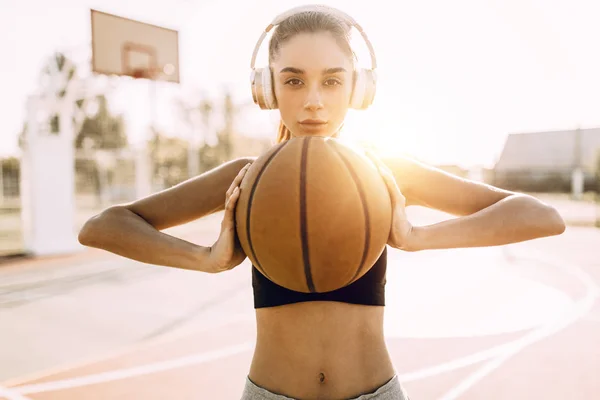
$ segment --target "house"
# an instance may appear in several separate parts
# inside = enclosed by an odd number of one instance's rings
[[[556,191],[569,192],[571,188],[571,182],[573,171],[579,167],[583,171],[584,185],[584,190],[594,190],[598,184],[597,177],[600,159],[600,128],[509,134],[502,152],[494,168],[494,185],[505,188],[518,190],[541,191]]]

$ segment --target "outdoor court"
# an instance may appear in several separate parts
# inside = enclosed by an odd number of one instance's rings
[[[0,400],[192,399],[235,400],[241,397],[254,349],[256,332],[249,260],[230,272],[213,275],[143,264],[91,248],[67,255],[0,259]],[[570,226],[563,235],[501,247],[429,251],[410,253],[389,249],[386,297],[385,336],[397,373],[412,400],[600,400],[600,229],[591,227],[600,220],[598,204],[566,201],[557,207]],[[84,220],[72,194],[76,179],[73,166],[73,138],[90,100],[96,96],[91,80],[72,80],[74,64],[62,64],[54,59],[45,91],[27,97],[24,139],[28,143],[22,162],[29,188],[20,200],[19,209],[4,214],[0,234],[9,239],[0,246],[0,255],[27,242],[34,254],[73,250],[72,227],[81,225]],[[91,70],[96,75],[141,78],[148,80],[148,121],[155,124],[156,82],[180,85],[179,33],[175,30],[95,10],[89,10]],[[195,243],[210,245],[217,239],[221,219],[219,214],[167,231]],[[151,193],[151,167],[143,151],[135,159],[135,198]],[[429,224],[449,216],[418,207],[407,210],[414,225]],[[74,124],[59,124],[52,133],[39,115],[47,113]],[[97,167],[108,173],[110,161],[99,152],[93,156]],[[86,100],[74,108],[75,101]]]
[[[505,247],[412,253],[390,250],[389,257],[385,329],[388,346],[397,371],[412,400],[487,399],[596,399],[600,394],[600,304],[599,297],[600,267],[597,247],[600,242],[600,230],[571,226],[564,235]],[[67,257],[25,261],[0,268],[3,286],[18,274],[41,270],[55,277],[68,267],[73,272],[97,264],[96,275],[121,268],[130,272],[129,278],[82,281],[78,286],[12,307],[13,312],[24,314],[37,303],[62,300],[57,307],[81,311],[80,315],[64,312],[63,317],[98,330],[98,335],[124,331],[134,331],[127,345],[125,340],[91,357],[76,357],[78,361],[17,376],[2,382],[0,399],[239,399],[251,360],[255,337],[250,276],[247,261],[231,272],[215,275],[144,266],[146,274],[131,272],[142,268],[141,264],[93,250]],[[177,235],[204,243],[215,238],[218,231],[218,218],[211,218],[205,222],[172,231]],[[48,328],[48,346],[82,346],[79,335],[57,334],[51,320],[45,318]],[[126,317],[100,325],[92,315],[108,308],[117,311],[118,307],[134,310]],[[410,211],[416,221],[429,222],[438,217],[434,213],[417,207]],[[136,317],[161,309],[171,317],[153,325],[151,316],[137,323]],[[36,358],[28,344],[15,343],[13,357]],[[189,305],[194,284],[198,286],[195,306]],[[24,320],[16,318],[12,329],[18,332]]]

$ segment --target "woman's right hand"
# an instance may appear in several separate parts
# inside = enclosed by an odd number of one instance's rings
[[[210,253],[208,261],[208,270],[205,272],[214,273],[224,272],[232,269],[240,264],[245,260],[246,256],[239,242],[236,231],[235,224],[235,207],[240,194],[240,185],[244,177],[246,172],[251,164],[249,163],[241,169],[229,188],[226,193],[224,216],[221,225],[221,230],[217,240],[210,249]]]

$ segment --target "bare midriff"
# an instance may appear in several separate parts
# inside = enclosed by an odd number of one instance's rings
[[[250,381],[271,392],[293,398],[306,399],[347,399],[373,392],[390,380],[395,373],[385,342],[383,330],[384,306],[368,306],[328,301],[312,301],[267,308],[256,309],[257,325],[257,341],[249,374]]]

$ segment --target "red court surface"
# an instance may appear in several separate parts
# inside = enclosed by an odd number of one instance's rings
[[[600,398],[600,304],[599,300],[600,264],[597,247],[600,243],[600,231],[587,228],[570,229],[562,236],[497,248],[469,249],[416,253],[390,252],[385,323],[386,340],[397,372],[412,400],[489,399],[591,400]],[[6,381],[1,386],[0,398],[12,400],[17,399],[240,399],[251,360],[255,337],[250,280],[246,289],[222,307],[221,318],[210,319],[204,326],[185,330],[97,359]]]

